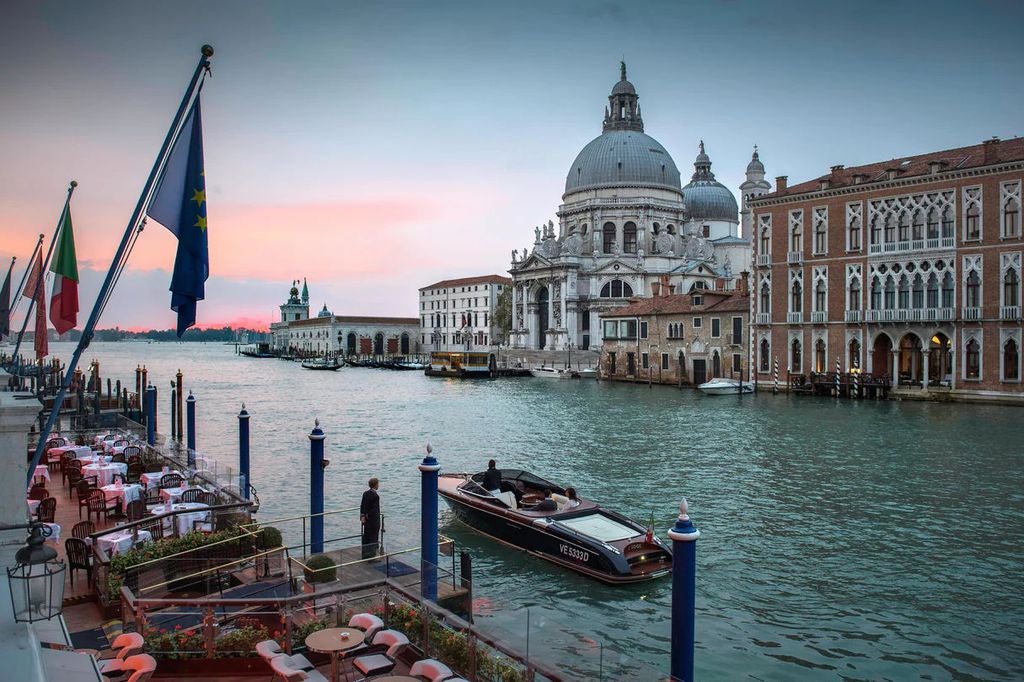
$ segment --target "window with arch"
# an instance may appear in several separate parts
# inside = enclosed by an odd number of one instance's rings
[[[938,278],[933,272],[928,279],[926,294],[926,302],[928,308],[939,308],[939,287]]]
[[[952,207],[947,205],[944,209],[942,215],[942,238],[952,238],[954,235],[954,215]]]
[[[967,343],[965,347],[965,377],[969,379],[980,379],[980,344],[977,339],[972,337]]]
[[[874,278],[871,283],[870,306],[872,310],[880,310],[882,307],[882,287],[880,281],[876,278]]]
[[[791,346],[790,371],[795,373],[800,372],[802,364],[802,354],[801,343],[799,339],[793,339]]]
[[[850,250],[860,250],[861,246],[861,235],[860,218],[855,216],[850,222],[848,228],[849,239],[848,240]]]
[[[924,239],[924,219],[923,212],[920,208],[914,211],[912,225],[911,236],[912,240],[918,241]]]
[[[819,280],[815,286],[814,310],[820,312],[827,310],[827,288],[824,280]]]
[[[884,292],[884,297],[885,309],[890,310],[895,309],[895,284],[893,279],[890,275],[886,280]]]
[[[637,252],[637,228],[635,223],[631,222],[627,222],[624,226],[623,231],[623,252],[625,253],[632,254]]]
[[[970,307],[981,307],[980,286],[980,278],[977,272],[972,270],[967,277],[965,285],[965,306]]]
[[[760,341],[759,348],[759,372],[768,372],[770,369],[770,348],[768,340],[765,338]]]
[[[797,279],[791,283],[791,291],[790,312],[797,313],[802,312],[802,288],[801,284]]]
[[[898,221],[898,237],[899,241],[909,241],[910,237],[910,221],[908,212],[904,210],[900,213]]]
[[[1003,365],[1003,379],[1006,381],[1017,381],[1020,379],[1019,366],[1019,347],[1015,339],[1011,338],[1004,342],[1002,363]]]
[[[919,273],[914,277],[912,289],[912,297],[911,304],[914,309],[920,309],[924,308],[924,281],[920,273]]]
[[[980,227],[980,210],[976,204],[968,207],[966,213],[966,226],[965,239],[970,240],[977,240],[981,238]]]
[[[719,352],[715,351],[712,356],[712,377],[717,377],[721,376],[721,360]]]
[[[884,229],[884,239],[886,243],[892,243],[895,241],[896,233],[896,228],[895,217],[891,212],[885,216]]]
[[[588,233],[588,224],[586,223],[582,223],[580,231],[582,236],[586,236]]]
[[[610,222],[604,224],[602,232],[603,242],[603,253],[608,254],[613,253],[614,249],[616,233],[616,229],[614,224]]]
[[[1020,279],[1017,272],[1013,267],[1006,270],[1003,279],[1003,306],[1017,306],[1019,303],[1019,285]]]
[[[769,283],[765,282],[761,284],[760,295],[760,312],[765,313],[769,313],[771,308],[771,301],[770,288]]]
[[[859,368],[861,361],[861,345],[859,340],[855,338],[850,341],[848,347],[849,351],[848,362],[848,368]]]
[[[803,216],[802,210],[795,210],[790,212],[789,220],[790,236],[790,251],[797,252],[802,250],[802,238]]]
[[[850,280],[848,292],[847,309],[857,311],[861,309],[861,285],[859,277],[854,277]]]
[[[633,290],[629,284],[619,279],[609,281],[601,288],[601,298],[627,298],[633,296]]]
[[[674,225],[670,224],[668,224],[666,228],[667,233],[670,235],[674,235],[676,234]]]
[[[939,219],[938,208],[933,207],[928,211],[927,232],[927,239],[938,239],[939,235]]]
[[[951,308],[955,307],[955,301],[954,280],[951,272],[947,272],[943,277],[941,287],[941,304],[943,308]]]
[[[770,232],[768,227],[762,227],[760,233],[759,255],[770,255]]]
[[[827,251],[827,223],[828,221],[827,208],[823,207],[814,209],[813,218],[814,246],[813,250],[815,254],[825,254]]]
[[[898,301],[897,305],[899,309],[908,309],[910,306],[910,287],[908,278],[905,276],[900,278],[898,289]]]
[[[847,229],[847,250],[856,251],[862,248],[861,244],[862,236],[863,205],[859,202],[855,203],[851,203],[846,205]]]
[[[1002,183],[1001,188],[1001,196],[1002,214],[1001,218],[1002,228],[1002,237],[1007,238],[1015,238],[1021,236],[1020,221],[1021,191],[1021,185],[1019,181]]]
[[[824,340],[819,338],[815,344],[815,372],[822,373],[827,371],[827,366],[826,345]]]
[[[882,232],[879,218],[876,216],[871,218],[870,225],[870,235],[871,245],[877,245],[881,244],[882,238]]]

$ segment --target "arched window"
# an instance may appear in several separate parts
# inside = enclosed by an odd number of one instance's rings
[[[791,238],[790,251],[802,251],[802,239],[801,222],[794,222],[791,228],[790,236]]]
[[[616,230],[615,225],[610,222],[604,224],[603,231],[603,253],[608,254],[613,253],[614,249]]]
[[[815,372],[822,373],[827,371],[826,345],[823,339],[818,339],[815,344]]]
[[[619,279],[615,279],[605,284],[601,290],[601,298],[626,298],[634,296],[631,286],[627,283]]]
[[[384,355],[384,336],[382,332],[377,332],[374,337],[374,342],[373,351],[374,355]]]
[[[859,278],[854,278],[850,280],[849,289],[848,309],[858,311],[861,307],[861,286]]]
[[[971,271],[967,277],[965,289],[965,306],[970,307],[980,307],[980,278],[977,271]]]
[[[581,226],[581,235],[586,236],[588,233],[588,225],[584,222]]]
[[[894,309],[896,301],[895,290],[895,284],[893,279],[890,275],[886,280],[884,292],[884,297],[885,309],[890,310]]]
[[[908,241],[910,237],[909,215],[907,211],[901,211],[899,218],[898,235],[899,241]]]
[[[712,377],[716,377],[721,376],[721,364],[719,352],[715,351],[712,356]]]
[[[910,292],[909,279],[905,276],[900,278],[898,290],[898,308],[904,310],[909,308],[910,302]]]
[[[848,228],[848,234],[849,250],[859,250],[861,247],[861,231],[860,216],[855,216],[851,218]]]
[[[1004,345],[1003,352],[1003,374],[1004,380],[1019,380],[1019,358],[1018,345],[1014,339],[1008,339]]]
[[[852,339],[849,344],[849,368],[860,368],[860,361],[861,347],[858,339]]]
[[[799,339],[794,339],[791,344],[791,371],[795,373],[800,371],[802,361],[801,344]]]
[[[966,377],[970,379],[975,379],[980,378],[980,345],[975,338],[971,338],[966,345],[965,350],[965,369]]]
[[[965,238],[969,240],[975,240],[980,239],[980,211],[979,207],[975,202],[968,206],[966,213],[965,227],[966,231]]]
[[[769,355],[770,351],[769,343],[767,339],[762,339],[759,346],[759,368],[761,372],[768,372],[770,368],[770,359]]]
[[[947,272],[944,276],[942,281],[941,300],[941,304],[943,308],[954,308],[954,280],[951,272]]]
[[[938,208],[933,207],[928,211],[927,234],[927,239],[938,239],[939,235],[938,226]]]
[[[942,238],[952,238],[954,235],[954,217],[952,206],[948,206],[943,210],[942,223]]]
[[[1019,211],[1019,204],[1016,198],[1010,196],[1004,204],[1003,211],[1003,236],[1008,237],[1016,237],[1020,234]]]
[[[1003,306],[1017,306],[1019,299],[1019,277],[1015,269],[1011,268],[1006,271],[1003,280]]]
[[[892,243],[895,241],[896,233],[895,219],[894,214],[890,213],[885,216],[884,232],[885,230],[884,238],[886,243]]]
[[[770,234],[767,227],[762,227],[760,234],[760,240],[759,255],[770,255]]]
[[[791,292],[791,308],[790,312],[798,313],[802,311],[802,288],[799,282],[795,281],[792,285]]]
[[[771,305],[770,288],[767,282],[763,283],[762,284],[760,292],[760,312],[769,314]]]
[[[819,312],[827,310],[827,289],[824,280],[819,280],[815,287],[815,305],[814,309]]]
[[[637,252],[637,228],[634,222],[628,222],[624,225],[623,232],[623,252],[625,253],[632,254]]]
[[[871,298],[870,305],[872,310],[880,310],[882,307],[882,287],[878,278],[873,278],[871,285]]]
[[[938,278],[933,272],[928,278],[927,291],[926,290],[927,297],[926,304],[928,308],[939,308],[939,293]]]
[[[872,246],[881,244],[881,229],[879,220],[877,215],[870,220],[870,237]]]
[[[922,240],[924,237],[924,218],[922,210],[919,209],[914,212],[912,227],[912,240]]]
[[[917,274],[914,278],[913,283],[911,304],[914,309],[920,309],[924,307],[924,282],[921,275]]]
[[[670,224],[668,224],[666,229],[668,234],[671,235],[675,235],[675,229],[674,225]]]

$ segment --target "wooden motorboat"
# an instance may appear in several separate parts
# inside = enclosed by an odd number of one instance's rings
[[[481,486],[485,474],[442,474],[439,478],[439,493],[459,519],[476,530],[499,541],[607,584],[635,583],[667,575],[671,570],[672,556],[670,547],[640,523],[607,509],[592,501],[581,498],[579,506],[569,507],[564,488],[524,470],[501,469],[501,490],[494,494]],[[544,489],[552,489],[558,507],[557,511],[536,511],[528,508],[542,498]]]

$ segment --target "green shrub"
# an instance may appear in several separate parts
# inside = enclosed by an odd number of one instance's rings
[[[263,550],[271,549],[282,546],[283,542],[283,538],[281,532],[277,528],[268,526],[261,529],[258,540],[260,549]]]
[[[330,582],[335,580],[337,571],[335,562],[328,556],[321,554],[314,554],[305,562],[306,568],[304,572],[307,583],[317,583]]]

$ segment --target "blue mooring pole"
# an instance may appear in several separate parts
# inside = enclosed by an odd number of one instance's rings
[[[246,500],[250,499],[249,485],[250,483],[250,454],[249,421],[250,416],[245,407],[243,402],[242,407],[238,416],[239,424],[239,466],[241,478],[240,485],[243,494]]]
[[[186,403],[187,451],[187,463],[189,467],[195,468],[196,432],[195,412],[196,410],[196,398],[190,390]]]
[[[155,388],[151,385],[145,389],[145,408],[146,424],[147,442],[150,446],[154,446],[156,442],[155,435]]]
[[[325,446],[325,433],[320,429],[319,419],[315,419],[315,427],[309,435],[310,445],[310,526],[311,533],[310,542],[310,552],[319,553],[323,552],[324,471],[328,462],[323,458]]]
[[[432,446],[428,443],[426,447],[426,455],[419,467],[421,474],[421,595],[424,600],[436,602],[437,596],[437,571],[439,538],[438,525],[438,478],[440,466],[432,454]]]
[[[700,534],[687,515],[688,505],[685,497],[679,505],[680,513],[674,525],[667,533],[673,544],[672,599],[671,652],[671,678],[680,682],[692,682],[694,678],[695,606],[696,542]]]

